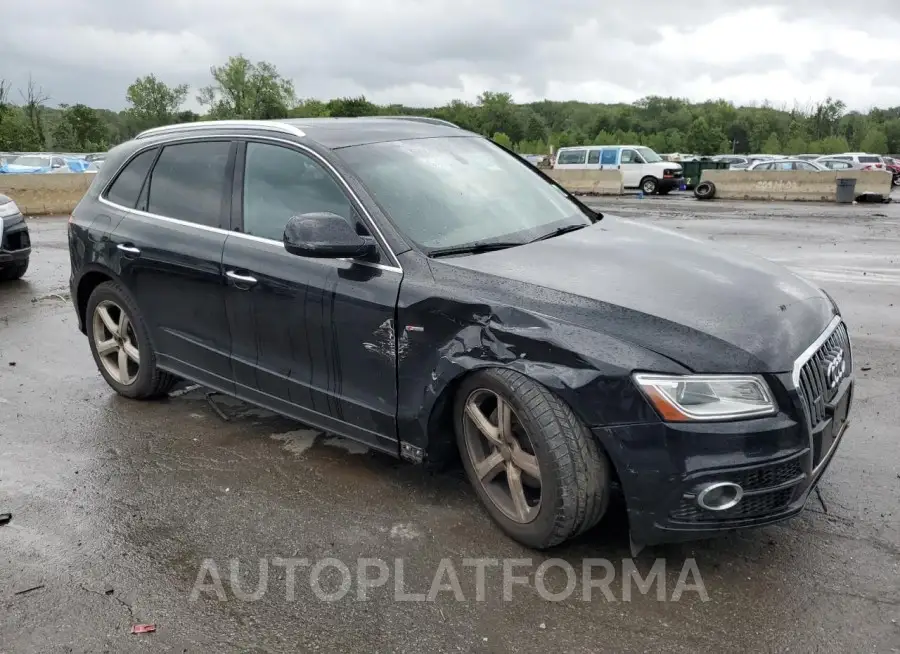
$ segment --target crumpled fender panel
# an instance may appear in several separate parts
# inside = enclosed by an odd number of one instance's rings
[[[458,381],[469,371],[495,366],[511,368],[531,377],[558,393],[588,426],[654,422],[660,420],[631,382],[630,374],[633,369],[650,369],[662,372],[684,373],[684,368],[663,356],[631,344],[557,319],[503,303],[466,301],[456,293],[448,294],[447,289],[414,281],[423,277],[408,274],[401,289],[398,312],[398,429],[402,452],[404,443],[420,448],[432,459],[448,453],[448,442],[454,447],[451,414],[446,409]],[[509,300],[516,301],[514,292]]]

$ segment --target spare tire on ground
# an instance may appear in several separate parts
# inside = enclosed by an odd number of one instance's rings
[[[697,199],[706,200],[711,199],[715,197],[716,190],[715,183],[708,181],[703,181],[696,185],[694,190],[694,194]]]

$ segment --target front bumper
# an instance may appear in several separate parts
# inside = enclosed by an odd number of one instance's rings
[[[7,217],[0,219],[0,265],[4,265],[28,260],[31,252],[30,235],[24,217],[20,214],[15,216]]]
[[[636,543],[647,545],[707,538],[739,529],[764,526],[790,518],[801,512],[808,498],[831,461],[845,433],[855,380],[848,376],[827,408],[828,418],[812,432],[803,420],[795,420],[785,413],[754,420],[703,424],[654,423],[594,429],[595,434],[605,446],[617,468],[628,511],[632,540]],[[710,511],[699,506],[696,496],[702,487],[716,481],[739,484],[745,492],[741,501],[731,509]]]
[[[666,176],[659,180],[658,187],[658,192],[664,193],[679,189],[684,181],[683,176],[673,177]]]

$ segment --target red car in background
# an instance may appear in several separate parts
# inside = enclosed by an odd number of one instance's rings
[[[889,157],[882,157],[886,168],[892,172],[893,178],[893,186],[900,186],[900,159]]]

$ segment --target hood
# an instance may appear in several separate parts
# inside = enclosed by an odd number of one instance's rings
[[[518,294],[516,304],[633,343],[669,358],[696,372],[719,373],[785,372],[791,369],[795,359],[821,334],[837,311],[831,301],[820,289],[781,266],[738,250],[646,224],[609,216],[590,227],[547,240],[494,252],[439,260],[449,266],[477,274],[488,285]],[[483,278],[488,274],[499,278],[493,284]]]

